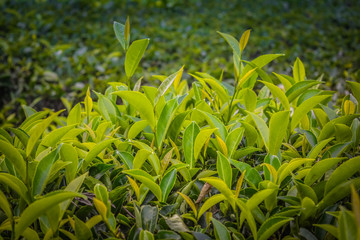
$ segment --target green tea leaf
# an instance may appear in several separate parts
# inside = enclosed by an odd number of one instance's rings
[[[314,107],[321,102],[330,97],[329,95],[321,95],[319,96],[315,96],[305,101],[296,108],[292,116],[291,125],[291,130],[292,132],[301,120],[303,118],[304,118],[307,113]]]
[[[152,152],[149,151],[145,149],[140,149],[136,154],[133,160],[133,168],[136,169],[140,169],[145,161],[146,161],[149,156]]]
[[[65,110],[62,110],[55,113],[52,113],[49,117],[45,119],[40,123],[33,128],[35,129],[31,132],[30,137],[28,143],[26,147],[26,156],[30,156],[31,152],[33,151],[35,146],[37,142],[40,137],[48,127],[51,123],[60,113],[64,111]]]
[[[121,98],[125,100],[139,112],[141,117],[143,120],[147,120],[152,129],[156,128],[155,127],[155,118],[154,113],[153,106],[146,96],[143,93],[131,91],[117,91],[112,93],[121,97]]]
[[[346,161],[339,166],[335,170],[331,175],[326,184],[325,189],[325,194],[329,193],[332,189],[348,179],[358,171],[360,170],[360,156],[349,159],[349,160]]]
[[[75,216],[74,215],[75,223],[75,234],[78,239],[91,239],[92,237],[92,233],[91,231],[84,222],[79,219]]]
[[[67,125],[69,126],[75,124],[80,124],[82,119],[81,116],[81,105],[82,104],[78,103],[71,109],[67,118]]]
[[[0,128],[0,138],[5,141],[9,143],[13,143],[11,142],[13,141],[11,136],[7,131],[2,128]]]
[[[295,180],[294,182],[298,191],[299,196],[300,194],[301,199],[305,199],[307,197],[311,199],[316,205],[318,201],[318,200],[317,196],[314,190],[309,186],[300,182]]]
[[[147,187],[150,189],[150,190],[156,197],[159,201],[162,201],[162,193],[161,189],[159,185],[155,183],[154,179],[149,174],[142,170],[138,169],[133,169],[135,170],[127,170],[123,171],[124,173],[129,175],[133,177],[142,183]]]
[[[314,158],[318,157],[318,156],[321,151],[329,142],[333,140],[333,138],[328,138],[330,139],[326,139],[316,144],[311,150],[308,154],[307,157],[310,158]]]
[[[347,81],[347,82],[350,86],[352,92],[354,96],[358,103],[357,106],[358,104],[358,112],[360,112],[360,83],[351,81]]]
[[[305,80],[305,69],[303,64],[299,58],[297,58],[294,64],[293,73],[294,81],[296,82],[300,82]]]
[[[335,132],[336,140],[339,142],[348,142],[352,140],[352,136],[353,134],[351,128],[344,124],[335,124]]]
[[[20,128],[10,128],[11,132],[15,133],[14,134],[20,141],[22,143],[24,147],[26,147],[29,139],[29,135],[23,130]],[[16,145],[16,141],[15,139],[13,147],[14,145],[14,147],[18,146]]]
[[[120,43],[123,49],[126,50],[126,45],[125,36],[124,32],[125,34],[125,25],[122,24],[118,22],[114,21],[113,26],[115,34],[117,39]]]
[[[252,235],[253,235],[254,239],[258,239],[257,236],[258,236],[257,229],[253,214],[251,212],[248,208],[245,203],[243,203],[241,199],[240,200],[239,198],[235,200],[236,204],[240,209],[242,213],[243,214],[244,214],[251,231]]]
[[[296,99],[299,96],[305,92],[305,90],[322,83],[318,81],[314,81],[308,80],[307,81],[303,81],[295,83],[291,88],[286,91],[286,95],[290,103]]]
[[[337,227],[334,226],[329,224],[313,224],[314,226],[319,227],[323,229],[328,232],[335,237],[338,238],[339,233],[337,232],[339,232]]]
[[[220,100],[222,105],[229,101],[229,95],[224,87],[218,80],[211,78],[195,78],[198,80],[202,83],[203,86],[207,84],[213,89]],[[194,76],[193,74],[192,76]]]
[[[246,65],[243,70],[242,73],[241,77],[242,77],[248,72],[255,67],[253,67],[254,65],[258,67],[258,68],[262,68],[263,67],[275,59],[281,56],[284,56],[284,54],[264,54],[266,55],[262,55],[251,61],[251,62],[253,66],[252,66],[249,64]]]
[[[217,171],[219,176],[227,185],[231,190],[232,180],[232,171],[231,166],[229,161],[221,152],[217,151]]]
[[[76,126],[74,125],[69,125],[71,126],[67,126],[59,128],[53,131],[52,131],[44,137],[40,143],[36,152],[36,156],[41,152],[50,147],[54,148],[61,138],[72,129]]]
[[[281,75],[274,72],[272,73],[277,77],[284,87],[286,91],[292,87],[292,82],[288,80],[288,79]]]
[[[189,163],[190,169],[194,167],[196,158],[195,160],[194,150],[195,142],[196,138],[200,131],[200,129],[196,123],[197,122],[193,122],[185,129],[183,139],[183,145],[185,160],[188,165]]]
[[[250,211],[251,211],[256,208],[259,204],[276,191],[276,189],[265,189],[257,192],[253,195],[251,197],[246,203],[246,205]]]
[[[115,124],[118,122],[118,118],[120,117],[120,113],[116,105],[107,97],[101,94],[97,93],[98,98],[98,108],[101,114],[107,121],[111,121],[114,125]]]
[[[35,113],[25,119],[25,121],[18,127],[24,130],[26,132],[39,120],[46,116],[50,111],[48,110],[44,111],[43,111]]]
[[[323,199],[319,202],[318,207],[318,212],[320,212],[327,207],[330,206],[340,200],[349,195],[350,195],[352,185],[356,188],[354,189],[359,189],[360,187],[360,178],[356,178],[354,179],[348,180],[348,181],[337,184],[334,188],[330,189],[329,189],[328,193],[326,193]]]
[[[314,165],[306,176],[304,182],[306,184],[310,186],[311,185],[317,180],[324,175],[327,171],[333,167],[341,161],[345,159],[346,158],[327,158],[329,159],[324,159],[318,162]]]
[[[211,218],[211,222],[212,221],[214,225],[215,235],[216,240],[231,240],[230,232],[227,229],[223,224],[214,218]]]
[[[32,196],[35,196],[41,194],[46,185],[51,168],[55,161],[58,159],[59,155],[59,149],[55,149],[48,154],[40,160],[40,161],[37,165],[34,176],[32,182]]]
[[[202,113],[209,125],[213,128],[217,128],[217,130],[215,130],[215,132],[224,142],[226,139],[227,135],[227,131],[225,126],[224,125],[218,118],[211,114],[207,112],[202,111],[197,109],[200,113]]]
[[[145,129],[145,127],[149,125],[148,121],[146,120],[142,120],[135,122],[130,128],[128,132],[127,138],[128,137],[130,139],[134,139],[141,131]]]
[[[290,112],[291,111],[282,111],[276,113],[272,115],[269,123],[269,153],[276,156],[282,144],[282,142],[286,136],[287,131],[289,122]],[[280,128],[278,127],[281,126]]]
[[[269,139],[270,141],[269,134],[269,130],[268,126],[267,126],[265,121],[257,115],[253,113],[249,112],[247,112],[252,118],[253,119],[264,142],[266,148],[269,152]]]
[[[26,176],[26,165],[22,155],[19,152],[14,146],[7,142],[6,141],[0,140],[0,152],[1,152],[5,155],[7,159],[9,159],[21,177],[21,178],[25,180]]]
[[[175,116],[168,129],[168,136],[175,142],[178,137],[179,134],[182,129],[182,126],[186,118],[190,112],[191,111],[186,111],[181,113],[176,116]]]
[[[135,72],[135,71],[138,66],[141,59],[142,58],[149,43],[149,39],[140,39],[142,40],[137,40],[132,43],[126,53],[125,62],[125,71],[127,78],[131,78]]]
[[[227,198],[222,194],[216,194],[207,199],[201,207],[199,211],[197,219],[199,220],[202,215],[209,209],[213,206],[220,202],[225,200]]]
[[[241,128],[237,128],[230,132],[227,137],[225,142],[228,150],[228,157],[231,159],[237,149],[243,137],[245,130],[243,127],[239,127]]]
[[[187,202],[187,203],[191,208],[193,211],[196,218],[197,215],[197,210],[195,205],[193,201],[186,195],[180,192],[177,193]]]
[[[128,152],[126,152],[122,151],[118,153],[120,157],[120,158],[127,168],[128,169],[133,169],[133,161],[134,157]]]
[[[146,230],[141,230],[139,237],[140,240],[153,240],[155,239],[153,234],[150,232]]]
[[[215,128],[211,128],[209,129],[201,129],[197,136],[196,137],[194,144],[194,157],[195,161],[197,160],[202,149],[207,140],[208,140],[216,129]]]
[[[284,164],[279,168],[278,173],[279,177],[278,180],[278,184],[282,184],[280,183],[288,176],[296,169],[302,165],[309,162],[313,162],[314,160],[315,159],[299,158],[295,158],[290,161],[289,164],[285,165]]]
[[[292,220],[293,220],[293,218],[283,217],[272,217],[268,219],[261,225],[261,226],[258,232],[258,240],[265,240],[270,239],[270,238],[278,229]]]
[[[245,109],[248,111],[252,112],[256,109],[257,97],[256,93],[252,90],[247,88],[240,90],[239,95],[243,98],[245,105]]]
[[[339,233],[338,235],[340,240],[358,240],[359,229],[358,228],[356,225],[354,216],[348,211],[343,207],[341,207],[341,213],[339,219]]]
[[[158,88],[156,94],[154,101],[154,105],[156,105],[160,98],[160,97],[164,95],[171,86],[174,83],[175,79],[179,78],[179,76],[181,76],[183,72],[183,66],[180,70],[172,74],[164,80]]]
[[[84,173],[86,174],[81,175],[73,180],[65,187],[64,191],[78,193],[85,179],[88,175],[88,173]],[[66,210],[69,206],[71,202],[71,199],[70,199],[63,201],[60,205],[60,217],[61,219]]]
[[[239,42],[239,46],[242,53],[245,48],[249,39],[250,35],[250,33],[251,29],[249,29],[245,31],[242,35]]]
[[[72,192],[58,191],[60,192],[53,193],[30,204],[22,213],[18,222],[15,227],[15,237],[16,239],[24,232],[27,227],[31,225],[34,221],[42,215],[46,213],[48,210],[62,202],[68,199],[76,197],[85,197],[84,195],[77,193]]]
[[[258,81],[262,83],[267,87],[268,87],[274,97],[278,98],[285,110],[290,110],[290,105],[288,99],[285,94],[280,88],[273,84],[268,82],[262,81]]]
[[[241,52],[240,47],[238,42],[234,37],[230,35],[225,33],[217,32],[219,34],[224,38],[233,50],[234,53],[239,57],[241,57]]]
[[[138,141],[133,141],[129,143],[135,146],[140,149],[145,149],[153,153],[151,154],[150,154],[148,158],[150,163],[155,171],[156,174],[159,174],[161,167],[160,161],[156,154],[155,154],[150,146],[142,142]]]
[[[19,235],[22,236],[26,239],[37,240],[39,240],[40,239],[37,232],[32,229],[28,227]],[[9,220],[8,222],[4,223],[0,226],[0,232],[5,231],[11,231],[13,230],[11,225]]]
[[[0,183],[12,189],[21,197],[28,203],[32,202],[31,201],[29,197],[29,194],[28,189],[24,183],[18,178],[10,174],[6,173],[0,173]]]
[[[90,114],[91,112],[93,107],[93,103],[90,92],[90,90],[88,87],[87,91],[84,101],[86,115],[87,117],[87,118],[88,123],[90,118]]]
[[[173,170],[168,172],[163,178],[161,181],[160,186],[162,194],[162,201],[165,202],[166,202],[167,198],[175,184],[176,181],[177,171],[178,170],[174,169]]]
[[[9,203],[7,199],[7,198],[4,193],[0,190],[0,207],[4,212],[6,216],[10,219],[14,218],[13,217],[12,211]]]
[[[84,159],[82,166],[82,169],[85,170],[86,168],[97,155],[104,150],[110,145],[116,141],[118,140],[116,139],[107,139],[97,144],[89,151]]]
[[[215,177],[207,177],[205,178],[201,178],[198,180],[202,181],[207,182],[214,187],[220,191],[226,198],[230,203],[233,207],[234,205],[234,195],[231,190],[223,180]]]
[[[156,126],[156,147],[161,148],[162,143],[167,133],[168,129],[175,114],[177,107],[178,107],[177,98],[174,98],[167,102],[162,111],[159,119]]]

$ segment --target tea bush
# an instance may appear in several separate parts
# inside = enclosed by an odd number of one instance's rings
[[[196,80],[189,86],[188,80],[182,78],[184,66],[169,76],[157,75],[161,83],[158,87],[144,85],[142,78],[135,80],[134,74],[149,44],[149,39],[130,41],[130,28],[128,20],[125,24],[114,22],[115,34],[125,54],[124,70],[127,81],[109,83],[109,87],[102,93],[88,89],[84,101],[69,108],[66,115],[63,110],[55,112],[47,109],[38,112],[30,107],[25,107],[26,120],[17,127],[0,128],[0,177],[0,231],[3,239],[18,239],[22,237],[29,239],[206,239],[360,239],[360,214],[358,190],[360,186],[360,158],[359,153],[360,131],[360,83],[348,81],[351,92],[338,106],[331,101],[334,92],[321,89],[322,79],[308,79],[301,59],[294,61],[292,76],[274,73],[276,81],[262,68],[283,54],[269,54],[245,61],[244,54],[250,35],[250,30],[245,31],[239,40],[228,34],[219,32],[233,51],[233,83],[223,81],[223,74],[217,77],[200,71],[190,75]]]

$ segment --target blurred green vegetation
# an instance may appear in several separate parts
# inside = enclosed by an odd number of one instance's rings
[[[340,96],[345,90],[345,80],[360,81],[360,2],[355,0],[343,1],[330,0],[322,1],[295,1],[253,0],[249,1],[195,0],[174,0],[152,1],[148,0],[128,1],[103,0],[97,1],[78,0],[60,1],[51,0],[33,1],[0,1],[0,90],[1,98],[0,125],[16,124],[21,117],[20,104],[27,104],[39,110],[44,107],[56,109],[64,108],[61,96],[71,103],[83,97],[89,84],[93,90],[102,91],[110,81],[124,81],[125,75],[123,68],[124,54],[113,32],[112,21],[124,22],[127,16],[131,16],[131,34],[133,39],[150,37],[150,45],[138,71],[139,76],[144,74],[146,82],[155,81],[151,76],[157,74],[168,75],[185,65],[185,72],[205,71],[218,77],[224,69],[226,78],[232,78],[232,53],[216,31],[229,33],[239,38],[243,31],[250,28],[252,32],[245,56],[248,60],[265,53],[285,53],[286,55],[267,68],[267,72],[287,73],[291,72],[291,63],[298,57],[304,62],[307,72],[307,76],[313,79],[323,74],[328,88],[336,90]]]

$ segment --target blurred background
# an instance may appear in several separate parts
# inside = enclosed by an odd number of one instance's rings
[[[66,1],[44,0],[34,1],[0,0],[0,110],[0,126],[16,125],[24,116],[20,105],[28,105],[39,111],[45,107],[57,110],[64,108],[64,105],[82,100],[88,85],[92,90],[103,91],[109,82],[124,81],[124,53],[113,31],[113,21],[125,23],[126,17],[130,16],[131,40],[148,37],[151,42],[133,80],[143,75],[145,84],[158,84],[152,75],[169,75],[184,65],[187,73],[206,72],[218,78],[223,69],[225,78],[231,79],[233,74],[231,49],[216,31],[232,34],[238,39],[245,30],[252,29],[250,39],[244,54],[245,59],[250,60],[262,54],[273,53],[282,53],[287,54],[263,69],[269,73],[292,74],[292,65],[298,56],[305,65],[307,79],[315,79],[323,74],[324,87],[338,92],[339,97],[345,90],[345,80],[360,81],[360,0],[304,0],[300,1],[252,0],[243,1],[205,0],[92,0],[72,0]],[[186,73],[185,78],[192,80]]]

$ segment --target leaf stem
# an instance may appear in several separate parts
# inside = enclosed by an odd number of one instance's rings
[[[235,76],[235,83],[234,92],[231,98],[229,105],[229,110],[227,122],[228,124],[231,118],[233,103],[234,99],[238,92],[237,90],[238,82],[239,82],[238,80],[238,76]]]
[[[239,68],[239,72],[237,75],[235,70],[235,82],[234,91],[229,104],[229,110],[227,122],[228,124],[231,118],[232,110],[232,106],[234,99],[238,92],[237,87],[238,89],[239,79],[239,78],[242,72],[241,67],[241,57],[240,55],[238,70]],[[235,65],[235,62],[234,63]]]
[[[128,90],[131,91],[131,83],[130,79],[131,81],[130,77],[127,77],[126,83],[127,81]]]

